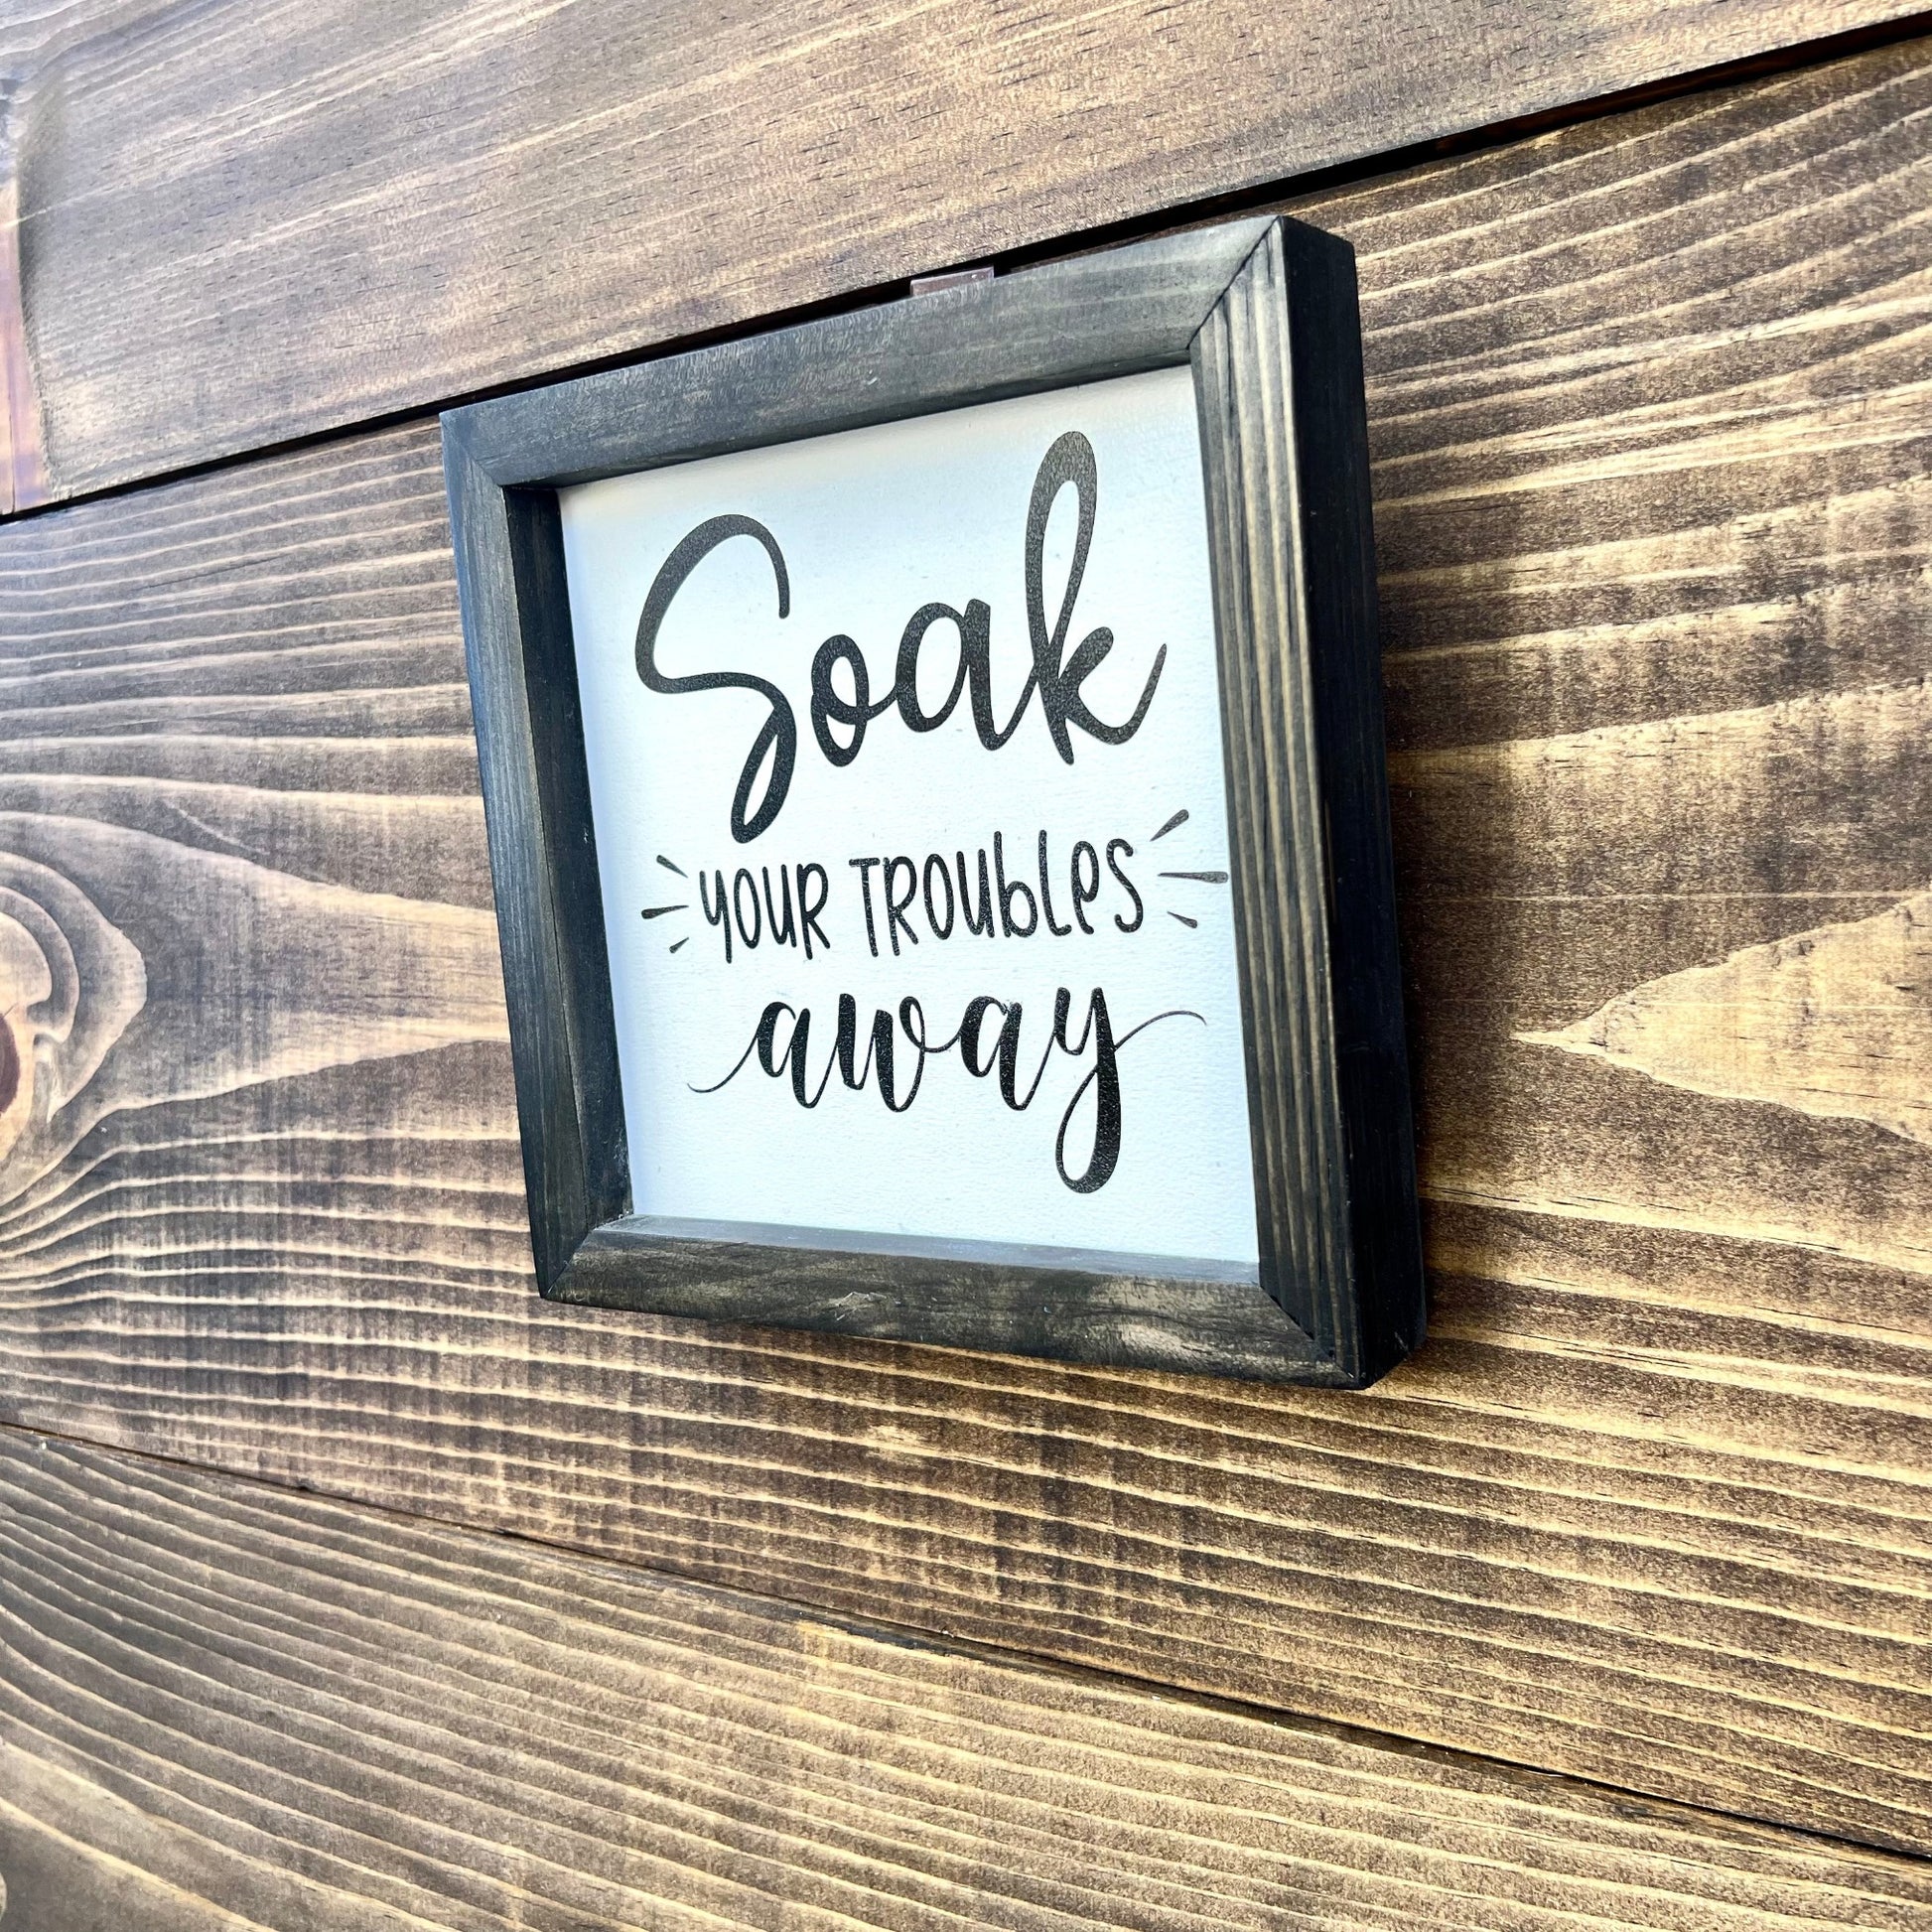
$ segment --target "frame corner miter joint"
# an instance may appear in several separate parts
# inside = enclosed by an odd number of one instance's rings
[[[540,1289],[575,1303],[1269,1381],[1364,1387],[1420,1342],[1424,1300],[1385,777],[1361,347],[1352,250],[1289,218],[1253,218],[1117,248],[451,411],[442,423]]]

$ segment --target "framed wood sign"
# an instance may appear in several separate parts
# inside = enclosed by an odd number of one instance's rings
[[[1357,1387],[1385,1371],[1421,1338],[1423,1299],[1387,823],[1359,337],[1351,251],[1336,238],[1279,219],[1244,221],[993,279],[451,412],[442,422],[541,1289],[560,1300],[1101,1362]]]

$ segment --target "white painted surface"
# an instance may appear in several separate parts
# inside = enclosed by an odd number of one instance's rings
[[[1228,846],[1200,461],[1189,373],[1173,369],[611,480],[564,491],[563,519],[637,1212],[1085,1248],[1253,1264],[1257,1245],[1229,886],[1160,875],[1228,870]],[[1105,724],[1128,720],[1163,643],[1169,654],[1141,730],[1117,747],[1070,729],[1074,763],[1061,761],[1035,696],[1008,744],[986,750],[964,699],[937,731],[914,736],[895,708],[871,722],[858,758],[841,769],[823,758],[810,724],[811,662],[824,638],[844,632],[864,649],[874,702],[894,686],[900,631],[927,602],[991,607],[993,713],[1005,725],[1032,670],[1025,566],[1029,506],[1042,456],[1068,430],[1087,437],[1098,469],[1094,536],[1063,650],[1105,624],[1116,646],[1080,693]],[[1047,1059],[1033,1105],[1017,1113],[953,1051],[927,1061],[915,1101],[899,1114],[836,1074],[811,1111],[753,1058],[718,1092],[772,1000],[809,1013],[809,1086],[826,1076],[841,993],[857,997],[862,1063],[875,1011],[918,1000],[929,1039],[945,1040],[977,994],[1021,1004],[1021,1090]],[[1001,832],[1008,871],[1037,894],[1037,834],[1046,830],[1055,916],[1073,925],[1067,874],[1074,841],[1131,843],[1117,859],[1146,903],[1142,922],[1103,862],[1090,933],[973,936],[935,937],[916,896],[895,957],[873,868],[875,957],[853,859],[942,856],[955,886],[961,850],[977,896],[977,856]],[[772,565],[759,540],[739,534],[708,553],[673,600],[656,642],[661,672],[748,671],[779,686],[796,721],[795,775],[770,828],[746,845],[733,841],[730,803],[767,703],[743,689],[667,695],[646,690],[635,667],[639,612],[664,559],[696,525],[726,513],[757,518],[780,545],[791,583],[790,615],[780,621]],[[1099,987],[1116,1036],[1179,1008],[1119,1047],[1119,1162],[1103,1186],[1076,1193],[1055,1165],[1055,1135],[1095,1053],[1048,1053],[1056,988],[1069,989],[1076,1043]],[[826,870],[825,950],[774,945],[766,922],[754,949],[704,917],[699,876],[790,872],[814,861]],[[1043,609],[1049,629],[1058,615],[1076,528],[1076,491],[1058,493],[1046,534]],[[959,657],[955,627],[939,622],[925,641],[918,684],[928,711],[943,701]],[[1093,1084],[1067,1123],[1065,1169],[1080,1176],[1095,1139]],[[902,1085],[912,1062],[901,1031],[897,1068]]]

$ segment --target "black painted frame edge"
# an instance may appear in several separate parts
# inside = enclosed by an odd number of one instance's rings
[[[977,1242],[855,1236],[833,1229],[783,1230],[751,1224],[720,1224],[699,1234],[652,1217],[626,1216],[590,1231],[550,1295],[555,1300],[984,1351],[1275,1382],[1344,1384],[1342,1371],[1252,1279],[1173,1260]]]
[[[1364,1386],[1420,1339],[1422,1299],[1382,768],[1366,456],[1351,249],[1344,242],[1280,218],[1204,229],[454,411],[444,417],[445,456],[503,952],[539,1287],[553,1299],[1270,1380]],[[1236,902],[1265,1275],[1279,1296],[1187,1273],[1125,1274],[1043,1252],[1028,1264],[919,1254],[772,1245],[756,1237],[680,1241],[630,1221],[623,1130],[554,489],[572,482],[1158,367],[1193,362],[1214,526],[1216,463],[1202,343],[1243,308],[1249,337],[1223,343],[1218,381],[1223,503],[1288,544],[1233,546],[1211,526],[1235,848],[1252,854],[1257,825],[1273,836]],[[1362,876],[1388,902],[1342,919],[1340,962],[1369,992],[1331,1013],[1332,976],[1317,970],[1300,1008],[1268,961],[1278,930],[1263,908],[1297,899],[1304,944],[1320,952],[1352,894],[1335,896],[1324,821],[1334,809],[1368,814],[1352,844],[1382,858]],[[1312,802],[1318,882],[1287,864],[1268,782],[1237,799],[1236,741]],[[1318,1255],[1294,1236],[1310,1163],[1291,1175],[1261,1111],[1271,1092],[1301,1101],[1300,1130],[1317,1139]],[[1344,461],[1322,461],[1295,437],[1294,384],[1323,406]],[[1280,1020],[1301,1010],[1321,1037],[1300,1044],[1328,1074],[1299,1085]],[[1267,595],[1238,613],[1220,593],[1268,548]],[[1227,700],[1236,657],[1259,702],[1238,722]],[[1300,704],[1285,704],[1272,659],[1300,678]],[[1384,1039],[1393,988],[1394,1060]]]
[[[1426,1329],[1426,1290],[1403,994],[1379,648],[1379,613],[1358,289],[1353,248],[1321,231],[1290,221],[1279,230],[1285,258],[1292,383],[1297,399],[1293,435],[1301,513],[1309,667],[1319,758],[1334,1061],[1349,1186],[1349,1236],[1354,1258],[1354,1337],[1339,1336],[1336,1356],[1352,1379],[1371,1383],[1420,1345]]]

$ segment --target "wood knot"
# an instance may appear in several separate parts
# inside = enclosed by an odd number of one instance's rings
[[[15,1154],[43,1148],[57,1115],[87,1086],[146,999],[147,980],[140,953],[80,889],[53,869],[17,855],[0,853],[0,1167],[13,1167]]]

